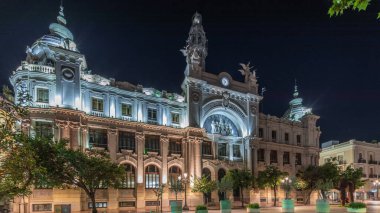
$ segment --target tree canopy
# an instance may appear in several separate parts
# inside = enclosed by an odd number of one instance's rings
[[[268,165],[264,171],[260,171],[258,174],[257,182],[259,187],[261,188],[270,187],[272,190],[273,188],[274,196],[274,206],[276,206],[277,200],[277,193],[278,187],[281,183],[281,181],[284,177],[288,175],[288,173],[284,172],[283,172],[276,167],[272,165]]]
[[[330,0],[332,1],[332,5],[330,7],[328,11],[328,14],[331,16],[335,16],[342,15],[345,11],[349,10],[360,11],[365,11],[370,4],[371,2],[371,0]],[[380,14],[379,12],[377,18],[380,18]]]

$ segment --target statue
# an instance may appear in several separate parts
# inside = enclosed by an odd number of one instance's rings
[[[52,52],[46,45],[38,44],[31,48],[28,46],[27,45],[26,52],[27,56],[26,61],[31,64],[35,64],[48,65],[52,66],[55,61],[55,60],[54,56]]]
[[[253,67],[254,66],[250,67],[250,62],[249,62],[246,64],[240,63],[240,65],[242,68],[238,70],[245,78],[244,82],[246,83],[249,82],[254,82],[256,79],[256,70],[253,70],[251,73],[251,70]]]

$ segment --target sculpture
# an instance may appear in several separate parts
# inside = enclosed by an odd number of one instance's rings
[[[250,62],[249,62],[246,64],[240,63],[240,65],[242,68],[238,70],[245,78],[244,82],[246,82],[244,83],[251,81],[249,82],[254,82],[256,79],[256,70],[253,70],[251,73],[251,70],[253,67],[254,66],[250,67]]]

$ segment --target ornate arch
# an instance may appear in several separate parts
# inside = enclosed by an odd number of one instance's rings
[[[177,159],[172,159],[174,160],[169,161],[167,165],[168,165],[168,169],[173,166],[176,166],[180,168],[182,172],[183,171],[184,173],[184,164],[181,160]]]
[[[135,162],[131,160],[123,160],[119,162],[118,161],[119,165],[128,164],[132,165],[133,167],[137,168],[137,164],[136,160]]]
[[[149,158],[145,160],[144,161],[144,170],[147,166],[152,165],[153,165],[157,166],[161,171],[162,169],[162,162],[159,160],[155,158]]]
[[[123,164],[128,163],[132,165],[136,168],[137,168],[137,160],[134,158],[130,156],[126,155],[127,156],[123,156],[119,158],[118,158],[117,162],[119,163],[117,164]]]
[[[204,168],[205,170],[205,168],[209,170],[211,174],[211,180],[216,180],[216,176],[215,169],[212,165],[207,162],[203,164],[202,172]]]

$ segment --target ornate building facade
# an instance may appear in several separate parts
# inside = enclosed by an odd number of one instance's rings
[[[27,48],[27,58],[11,75],[10,80],[16,95],[15,100],[19,100],[18,95],[29,93],[33,98],[29,118],[22,122],[23,131],[33,137],[53,134],[55,139],[68,139],[72,148],[83,150],[93,148],[107,150],[114,161],[124,165],[127,173],[125,184],[119,189],[99,189],[97,193],[97,207],[109,210],[135,210],[142,211],[156,208],[157,203],[153,191],[160,183],[168,184],[187,173],[189,180],[187,204],[192,207],[202,202],[202,196],[191,192],[193,179],[205,175],[214,180],[220,180],[230,169],[248,169],[256,175],[268,165],[273,164],[295,176],[296,170],[318,161],[320,129],[315,125],[319,117],[311,113],[311,109],[305,108],[296,88],[289,109],[282,118],[259,113],[259,104],[262,98],[258,93],[258,86],[255,71],[251,71],[249,65],[243,65],[241,71],[245,78],[243,83],[233,79],[229,73],[223,72],[216,75],[206,71],[207,39],[202,24],[202,17],[197,12],[192,19],[192,23],[185,48],[181,50],[186,60],[185,76],[182,83],[183,95],[158,90],[102,77],[94,73],[88,68],[85,56],[77,49],[73,35],[67,27],[62,6],[57,21],[49,26],[50,33],[41,37],[32,46]],[[25,204],[28,211],[64,211],[69,210],[73,212],[88,210],[90,201],[83,192],[77,189],[52,189],[37,185],[26,203],[15,203],[16,206]],[[251,200],[257,200],[263,203],[271,203],[271,192],[252,191]],[[163,206],[167,209],[170,200],[174,200],[175,195],[166,189],[163,196]],[[214,191],[208,198],[215,203],[222,197]],[[235,199],[239,199],[239,192],[234,192]],[[180,193],[179,199],[184,200],[184,193]],[[12,208],[16,213],[19,208]]]

